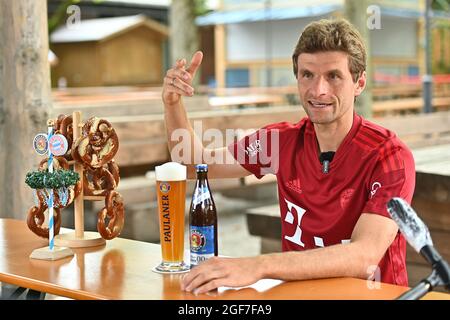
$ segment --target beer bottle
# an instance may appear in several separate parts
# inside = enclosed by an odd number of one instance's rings
[[[218,255],[217,213],[214,201],[210,189],[207,177],[208,167],[205,163],[196,165],[197,179],[193,193],[190,209],[189,219],[190,225],[190,256],[191,268],[212,257]]]

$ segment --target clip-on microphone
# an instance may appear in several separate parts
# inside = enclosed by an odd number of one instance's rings
[[[443,286],[450,292],[450,268],[448,264],[440,255],[433,246],[432,240],[428,228],[406,201],[400,198],[392,198],[387,204],[387,209],[392,218],[397,224],[400,230],[410,245],[426,259],[432,266],[432,273],[413,288],[397,298],[399,300],[414,300],[418,299],[437,286]]]
[[[332,161],[335,154],[335,152],[333,151],[327,151],[329,152],[324,152],[320,153],[319,159],[322,165],[322,171],[325,175],[326,174],[329,172],[329,165],[331,161]]]

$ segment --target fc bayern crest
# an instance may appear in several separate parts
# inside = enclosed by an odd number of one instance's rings
[[[52,154],[56,156],[61,156],[65,155],[68,149],[68,144],[67,140],[64,136],[60,134],[57,134],[50,137],[49,142],[49,148]]]

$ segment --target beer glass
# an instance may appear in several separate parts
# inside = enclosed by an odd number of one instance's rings
[[[189,271],[189,266],[183,262],[184,250],[185,205],[186,187],[186,166],[173,162],[169,162],[155,168],[159,223],[162,258],[162,262],[152,270],[162,273],[176,273]]]

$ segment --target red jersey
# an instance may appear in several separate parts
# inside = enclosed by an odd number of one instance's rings
[[[415,183],[415,170],[413,157],[409,149],[391,131],[370,122],[355,113],[351,129],[337,150],[329,166],[329,173],[324,173],[319,157],[320,152],[313,124],[307,117],[295,124],[285,122],[269,125],[233,144],[229,145],[228,149],[242,166],[259,178],[268,173],[276,174],[277,178],[282,224],[282,251],[303,250],[350,242],[353,229],[362,213],[378,214],[390,218],[385,204],[393,197],[401,197],[411,204]],[[406,241],[399,231],[397,236],[379,263],[380,281],[404,286],[408,285],[406,265]]]

